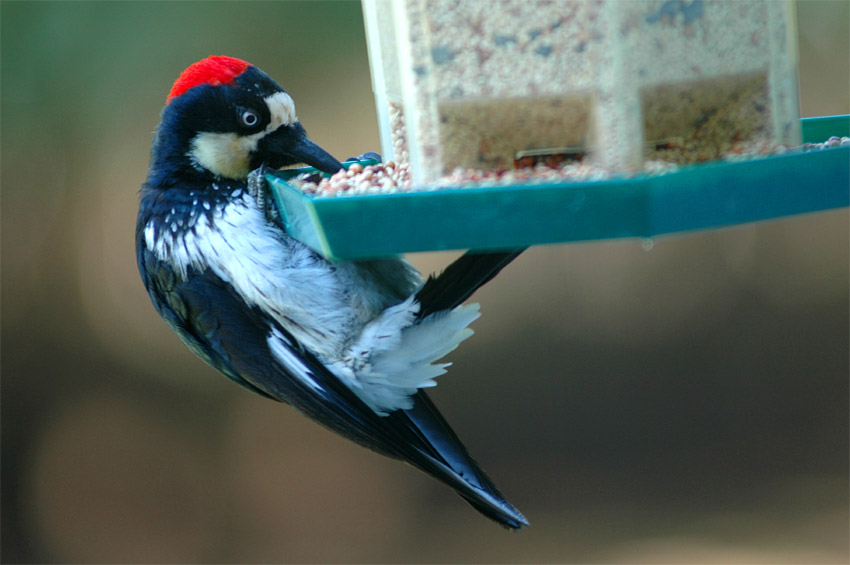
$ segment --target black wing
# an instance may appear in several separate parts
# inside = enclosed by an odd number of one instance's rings
[[[437,277],[431,276],[419,291],[416,297],[421,306],[417,316],[423,318],[435,312],[452,309],[461,304],[479,288],[488,282],[526,249],[522,248],[508,251],[482,252],[472,251],[466,253],[453,262]]]
[[[138,249],[139,264],[145,284],[158,311],[170,326],[194,352],[231,379],[256,392],[287,403],[337,433],[380,453],[407,461],[450,486],[482,513],[508,527],[517,528],[527,524],[525,518],[506,501],[469,455],[457,437],[427,397],[421,392],[416,396],[414,408],[395,412],[386,417],[379,416],[309,352],[300,347],[294,338],[257,308],[248,306],[231,286],[209,271],[192,273],[183,281],[165,264],[156,259],[142,244]],[[282,344],[296,362],[285,367],[272,353],[267,339],[274,328],[284,337]]]

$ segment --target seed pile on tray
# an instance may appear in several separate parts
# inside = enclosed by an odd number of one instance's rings
[[[612,178],[616,173],[585,161],[572,162],[555,166],[539,163],[534,166],[494,171],[459,167],[433,184],[426,187],[413,187],[408,164],[390,162],[364,166],[358,163],[351,164],[348,169],[327,177],[317,173],[306,173],[291,179],[287,182],[304,193],[317,197],[335,197],[408,192],[449,188],[470,188],[486,186],[498,186],[597,181]],[[823,143],[808,143],[792,148],[773,144],[764,138],[736,143],[726,149],[719,157],[719,161],[741,161],[790,152],[805,152],[839,147],[850,146],[850,137],[831,137]],[[651,155],[638,175],[661,175],[677,171],[682,166],[677,162],[655,158]]]
[[[287,182],[304,193],[320,197],[348,196],[374,194],[384,194],[416,191],[412,185],[408,165],[391,162],[384,164],[368,165],[364,167],[355,163],[346,171],[341,171],[328,178],[316,173],[303,174]],[[555,168],[541,164],[531,167],[495,171],[457,168],[438,182],[423,190],[478,186],[501,186],[521,184],[537,184],[603,180],[610,177],[610,173],[600,167],[584,162],[574,162]],[[654,164],[649,167],[657,171],[668,168],[670,164]]]
[[[321,196],[377,194],[407,191],[411,184],[408,164],[397,164],[391,160],[386,163],[363,166],[359,163],[352,163],[347,170],[342,170],[329,177],[325,177],[317,173],[304,174],[287,181],[306,194]]]
[[[802,150],[805,151],[817,150],[830,148],[850,146],[850,137],[843,137],[831,136],[826,142],[820,143],[806,143],[801,146]]]

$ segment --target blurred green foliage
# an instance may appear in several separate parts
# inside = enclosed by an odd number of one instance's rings
[[[2,244],[2,555],[3,562],[409,562],[847,562],[848,223],[847,210],[656,241],[651,251],[632,241],[534,248],[478,295],[484,313],[473,338],[453,355],[454,365],[433,396],[496,482],[533,522],[526,533],[509,535],[479,517],[451,493],[425,476],[338,439],[287,408],[244,392],[194,358],[157,318],[137,277],[133,247],[136,192],[145,175],[150,140],[170,84],[185,66],[209,54],[230,54],[256,63],[290,90],[310,136],[340,158],[378,147],[360,4],[352,2],[1,2],[0,9]],[[801,2],[799,8],[802,107],[805,115],[848,113],[848,2]],[[448,264],[450,254],[427,254],[412,258],[426,272]]]

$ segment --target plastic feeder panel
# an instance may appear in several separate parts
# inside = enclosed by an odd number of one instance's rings
[[[797,77],[795,6],[788,0],[596,0],[363,0],[363,8],[383,159],[410,163],[414,186],[426,186],[458,167],[491,170],[510,168],[517,156],[527,152],[579,153],[608,170],[626,172],[639,170],[653,151],[674,143],[681,163],[711,160],[735,142],[759,138],[773,144],[798,145],[800,141]]]

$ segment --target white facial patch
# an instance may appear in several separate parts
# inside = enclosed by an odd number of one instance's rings
[[[285,92],[278,92],[264,99],[269,109],[271,120],[269,125],[265,131],[267,133],[275,130],[282,125],[293,125],[297,120],[293,99]]]
[[[270,122],[264,130],[251,135],[244,136],[233,132],[200,132],[192,139],[188,155],[194,164],[219,176],[234,179],[244,179],[250,171],[251,156],[256,151],[259,141],[266,135],[283,126],[290,126],[297,122],[294,103],[291,97],[286,92],[278,92],[263,99],[270,111]]]

